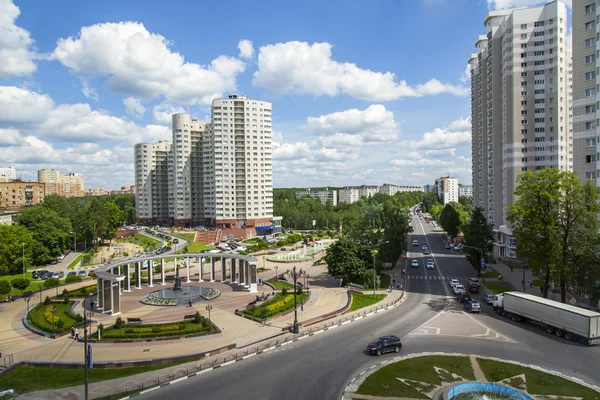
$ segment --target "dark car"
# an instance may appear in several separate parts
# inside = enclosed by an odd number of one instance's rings
[[[80,277],[83,278],[87,276],[87,272],[85,270],[81,270],[76,274]]]
[[[458,297],[459,302],[462,303],[468,302],[472,300],[471,296],[467,293],[461,293]]]
[[[88,271],[88,276],[91,276],[95,274],[95,270],[93,269],[92,269]]]
[[[176,239],[174,239],[171,241],[175,244],[178,244],[179,242],[179,240],[175,238]]]
[[[32,278],[35,279],[41,279],[44,274],[48,272],[47,270],[37,270],[32,272]]]
[[[67,276],[68,277],[72,276],[76,276],[78,274],[74,271],[72,271],[68,273]]]
[[[469,292],[472,293],[479,293],[480,289],[480,286],[475,284],[471,284],[469,287]]]
[[[375,354],[379,356],[384,353],[389,352],[394,352],[398,353],[402,347],[402,344],[400,340],[397,336],[390,335],[381,337],[374,342],[370,343],[367,347],[367,351],[371,354]]]
[[[45,280],[51,278],[53,274],[53,272],[48,272],[44,273],[41,277],[41,279]]]

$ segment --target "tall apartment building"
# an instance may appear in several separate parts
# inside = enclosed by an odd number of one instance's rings
[[[379,190],[380,192],[391,196],[398,192],[402,193],[403,192],[423,192],[426,190],[422,187],[416,186],[399,186],[385,183],[381,186]]]
[[[473,187],[471,186],[467,186],[460,184],[459,185],[459,196],[468,196],[472,197],[473,195]]]
[[[38,182],[45,184],[45,195],[62,195],[61,186],[61,178],[60,171],[53,169],[42,169],[37,171],[38,178]]]
[[[598,43],[599,33],[598,20],[599,14],[596,1],[590,0],[573,1],[572,16],[572,32],[573,40],[572,47],[573,73],[572,77],[573,95],[573,157],[574,169],[582,182],[591,181],[593,185],[597,187],[599,170],[598,163],[598,133],[598,119],[600,115],[600,97],[598,93],[598,69],[600,65],[598,61]]]
[[[514,203],[517,177],[521,172],[550,168],[569,170],[569,69],[570,63],[567,51],[567,11],[564,2],[554,1],[540,7],[508,9],[489,12],[483,22],[488,34],[478,36],[475,45],[478,51],[470,57],[472,109],[472,143],[473,205],[482,208],[489,221],[497,228],[504,227],[510,234],[510,229],[506,227],[506,211],[508,206]]]
[[[369,186],[364,185],[360,186],[347,186],[343,188],[338,191],[338,202],[341,203],[343,202],[352,203],[362,198],[367,198],[372,196],[380,190],[379,186]]]
[[[298,199],[304,196],[308,196],[319,199],[322,205],[326,205],[327,201],[331,201],[333,206],[337,206],[338,202],[337,190],[329,190],[327,187],[323,190],[314,191],[309,188],[304,191],[296,191],[295,196]]]
[[[25,207],[29,207],[34,205],[43,203],[45,195],[44,183],[34,182],[5,182],[0,184],[0,208],[10,210],[16,210]]]
[[[163,142],[135,145],[135,158],[137,219],[141,222],[152,223],[170,222],[178,226],[191,226],[202,225],[231,230],[253,229],[259,231],[272,230],[273,199],[272,194],[271,103],[253,100],[235,95],[225,99],[212,100],[212,124],[206,124],[185,113],[173,115],[173,143]]]
[[[60,185],[61,195],[65,197],[83,197],[85,194],[84,182],[84,178],[81,176],[73,173],[69,173],[69,174],[61,176],[61,183]]]
[[[450,202],[458,202],[459,198],[459,186],[457,178],[449,177],[442,177],[435,180],[436,193],[440,202],[445,205]]]
[[[145,144],[136,144],[134,148],[135,179],[137,191],[136,192],[136,219],[141,223],[162,224],[171,222],[173,217],[171,195],[170,196],[171,176],[173,169],[173,160],[171,152],[172,143],[165,141],[158,141],[160,142]]]
[[[0,167],[0,176],[6,178],[2,181],[9,182],[12,180],[16,180],[17,179],[17,175],[16,170],[14,167]]]

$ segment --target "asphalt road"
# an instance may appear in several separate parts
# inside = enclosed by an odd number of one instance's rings
[[[407,259],[407,295],[402,304],[397,307],[254,357],[142,395],[139,399],[194,398],[200,395],[204,398],[287,399],[339,399],[349,381],[361,372],[394,354],[384,355],[378,358],[364,353],[367,343],[382,335],[393,334],[400,336],[404,344],[401,354],[437,351],[476,354],[514,360],[541,366],[580,378],[590,383],[598,384],[600,380],[600,347],[588,347],[551,336],[542,329],[512,322],[493,313],[490,306],[482,304],[483,312],[479,315],[466,315],[450,294],[447,278],[460,278],[466,280],[473,275],[473,270],[462,256],[452,254],[447,250],[440,236],[433,233],[431,225],[413,217],[414,233],[412,239],[419,240],[419,247],[410,247]],[[429,256],[422,256],[421,247],[424,241],[428,242],[436,263],[436,269],[426,270],[423,263]],[[410,268],[412,258],[419,259],[420,267]]]

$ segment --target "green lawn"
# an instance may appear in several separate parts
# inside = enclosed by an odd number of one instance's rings
[[[68,269],[74,269],[77,265],[78,267],[79,263],[81,260],[86,254],[87,253],[81,253],[69,264]]]
[[[498,272],[494,271],[488,271],[480,275],[481,278],[497,278],[498,276]]]
[[[250,306],[242,312],[255,318],[261,319],[271,317],[285,312],[294,308],[293,291],[291,291],[285,296],[279,292],[273,299],[266,302],[257,307],[255,306]],[[301,294],[296,295],[296,302],[298,306],[307,299],[308,295],[304,290]],[[277,304],[281,305],[278,307],[274,306]]]
[[[74,302],[70,301],[65,304],[61,302],[53,302],[49,305],[41,304],[36,305],[33,309],[31,309],[27,317],[30,324],[42,331],[48,333],[52,333],[53,329],[56,334],[64,333],[70,330],[73,325],[77,326],[82,325],[82,322],[78,322],[75,315],[70,312],[71,308]],[[52,323],[52,315],[49,310],[53,308],[54,307],[57,309],[54,315],[55,319],[54,326]]]
[[[529,368],[513,364],[478,358],[478,362],[483,372],[489,381],[494,382],[513,377],[517,375],[524,374],[526,378],[527,391],[533,395],[545,395],[566,396],[579,397],[588,400],[596,400],[600,399],[600,393],[573,382],[557,376],[549,374]]]
[[[366,307],[370,306],[384,299],[388,295],[384,294],[376,294],[375,296],[372,294],[364,294],[352,293],[352,302],[349,311],[350,312]]]
[[[109,327],[103,330],[101,339],[124,339],[151,338],[186,335],[205,332],[210,332],[216,330],[213,326],[209,324],[207,319],[201,317],[201,322],[197,323],[193,321],[186,321],[164,324],[123,324],[121,328]]]
[[[80,385],[84,379],[84,372],[83,368],[73,369],[66,369],[41,366],[37,367],[19,367],[1,376],[0,377],[0,387],[14,389],[17,394],[70,387]],[[125,377],[170,367],[177,365],[182,363],[170,363],[168,364],[125,368],[105,369],[96,368],[88,370],[88,379],[90,383]],[[48,379],[40,379],[40,377],[48,377]]]
[[[90,293],[95,292],[97,289],[97,284],[92,284],[94,285],[85,286],[78,289],[72,290],[67,292],[67,295],[71,297],[76,297],[83,296]],[[59,291],[60,294],[62,294],[62,291]]]
[[[125,242],[132,243],[140,246],[146,249],[157,249],[161,247],[161,241],[152,238],[142,234],[135,234],[135,235],[128,237],[123,240]]]
[[[25,274],[25,279],[29,279],[29,286],[22,292],[26,292],[28,291],[33,292],[40,291],[40,284],[43,290],[49,289],[43,286],[45,281],[40,279],[34,279],[31,277],[31,273]],[[23,277],[22,273],[17,275],[8,275],[0,276],[0,280],[5,280],[9,282],[15,279],[19,279]],[[11,291],[9,294],[14,297],[22,294],[21,291],[11,287]],[[61,285],[64,283],[64,279],[59,281]],[[59,291],[61,290],[59,287]]]
[[[421,386],[428,387],[432,384],[440,384],[441,380],[434,370],[434,366],[456,374],[468,380],[475,380],[474,374],[469,357],[443,356],[423,356],[425,357],[414,358],[401,361],[385,366],[366,378],[364,382],[358,387],[357,393],[365,395],[388,397],[396,397],[420,399],[430,399],[428,397],[397,379],[398,378],[409,379],[424,382]]]
[[[281,289],[285,288],[290,289],[288,288],[293,288],[293,284],[288,283],[286,282],[275,280],[269,280],[268,283],[277,289]]]
[[[501,281],[497,281],[495,282],[485,282],[484,284],[488,289],[488,290],[494,294],[500,294],[508,291],[512,291],[516,289],[515,288],[511,283],[506,281],[500,282]]]

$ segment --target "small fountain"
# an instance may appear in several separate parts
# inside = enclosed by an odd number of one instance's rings
[[[447,400],[533,400],[533,398],[511,387],[492,383],[478,382],[470,382],[468,383],[461,383],[452,387],[448,390],[444,390],[445,394],[441,397],[433,397],[435,398]]]

